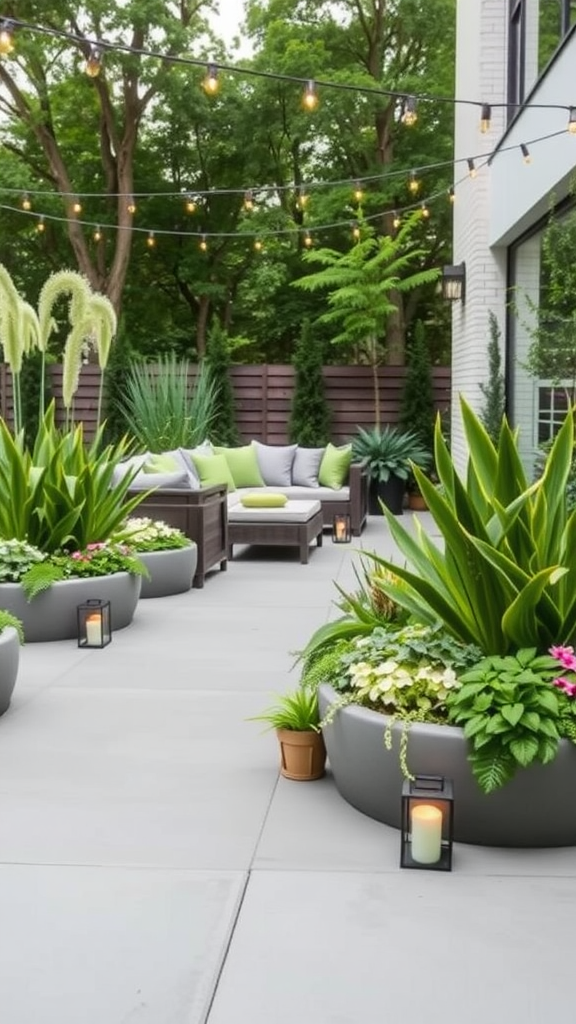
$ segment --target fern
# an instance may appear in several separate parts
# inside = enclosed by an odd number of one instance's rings
[[[65,573],[62,567],[49,562],[39,562],[30,567],[20,581],[23,589],[29,602],[40,593],[50,588],[52,584],[65,578]]]
[[[340,640],[328,648],[321,648],[319,652],[309,657],[305,663],[301,679],[301,685],[315,689],[323,682],[327,682],[334,686],[337,682],[336,677],[341,673],[341,655],[348,649],[349,645],[347,641]]]
[[[483,791],[488,794],[501,787],[513,777],[518,766],[518,762],[499,745],[491,744],[485,746],[480,750],[474,750],[469,757],[473,773]]]

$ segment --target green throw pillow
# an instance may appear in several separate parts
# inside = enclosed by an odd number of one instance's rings
[[[264,492],[262,493],[253,493],[247,494],[241,497],[241,503],[244,507],[251,508],[256,508],[261,507],[266,508],[283,507],[287,502],[287,496],[283,494],[277,493]]]
[[[196,468],[200,481],[202,487],[226,484],[229,491],[234,491],[236,487],[226,459],[223,455],[203,455],[193,454],[192,459]]]
[[[330,443],[327,446],[321,462],[318,477],[319,485],[337,490],[344,486],[347,480],[352,458],[351,443],[338,448]]]
[[[252,445],[231,448],[225,447],[214,447],[214,452],[224,456],[228,464],[234,483],[237,488],[265,486],[259,469],[256,452]]]
[[[144,473],[149,474],[173,472],[182,468],[174,456],[167,454],[158,453],[160,454],[150,454],[147,458],[142,468]]]

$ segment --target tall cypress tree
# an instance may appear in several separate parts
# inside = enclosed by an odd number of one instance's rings
[[[302,325],[301,334],[296,346],[292,362],[295,370],[294,389],[291,411],[288,429],[290,441],[306,447],[320,447],[326,445],[330,438],[330,411],[326,400],[323,372],[324,347],[312,339],[309,320],[305,320]]]
[[[210,370],[212,380],[217,390],[216,414],[210,431],[211,439],[224,446],[231,446],[239,443],[239,435],[235,415],[235,401],[233,388],[230,376],[231,357],[228,335],[218,320],[214,317],[208,334],[205,361]]]
[[[416,431],[427,450],[433,451],[435,413],[431,360],[426,340],[424,324],[419,319],[415,324],[413,337],[407,351],[407,369],[400,411],[400,424],[404,429]]]
[[[497,445],[499,437],[502,420],[505,410],[505,383],[501,367],[502,365],[500,346],[500,339],[501,333],[497,319],[493,311],[489,311],[489,325],[490,339],[488,345],[488,364],[489,368],[487,382],[479,385],[485,400],[479,417],[493,442]]]

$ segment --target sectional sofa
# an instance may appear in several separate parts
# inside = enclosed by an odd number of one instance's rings
[[[116,470],[120,473],[129,468],[137,472],[130,484],[130,492],[155,489],[142,500],[140,511],[179,528],[198,545],[198,563],[194,585],[202,588],[206,572],[217,565],[226,570],[228,553],[228,509],[246,496],[282,494],[293,500],[317,500],[321,503],[324,528],[331,528],[335,514],[350,514],[352,535],[360,536],[366,522],[368,507],[368,475],[362,464],[351,463],[350,446],[328,445],[324,448],[307,448],[296,445],[268,445],[255,441],[232,449],[214,446],[207,442],[193,450],[179,449],[158,454],[146,453],[124,463]]]

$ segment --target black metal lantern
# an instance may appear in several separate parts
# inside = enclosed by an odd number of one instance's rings
[[[413,780],[405,780],[402,791],[401,822],[401,867],[435,870],[450,871],[452,866],[454,803],[452,782],[440,776],[419,775]]]
[[[97,599],[91,599],[78,606],[77,610],[78,626],[78,646],[84,648],[102,648],[111,642],[112,637],[111,626],[111,607],[110,602]]]
[[[350,543],[351,539],[351,518],[349,514],[336,514],[333,518],[332,539],[333,543]]]
[[[451,301],[465,301],[466,280],[466,267],[464,261],[461,264],[444,266],[442,270],[441,284],[442,296],[445,299]]]

